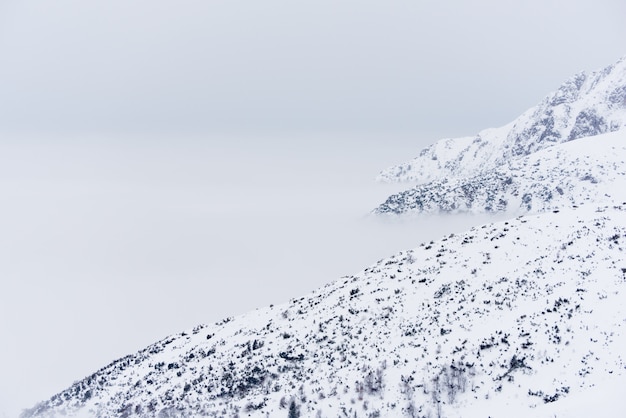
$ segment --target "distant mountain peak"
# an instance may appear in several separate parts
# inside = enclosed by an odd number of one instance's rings
[[[551,146],[576,139],[619,130],[626,126],[626,56],[600,71],[578,73],[564,82],[558,89],[544,98],[539,104],[523,113],[519,118],[502,127],[483,130],[475,136],[451,139],[443,139],[422,150],[417,157],[408,162],[385,169],[376,177],[379,182],[398,182],[409,181],[423,184],[438,179],[468,177],[496,167],[516,158],[520,158]]]

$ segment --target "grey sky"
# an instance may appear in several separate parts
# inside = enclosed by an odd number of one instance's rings
[[[533,0],[524,2],[495,0],[473,2],[362,1],[179,1],[149,0],[92,2],[73,0],[17,2],[4,0],[0,10],[0,127],[40,131],[95,130],[251,132],[268,131],[371,131],[445,134],[470,133],[488,126],[504,124],[530,106],[574,72],[603,66],[624,55],[622,44],[626,34],[622,20],[626,7],[620,0],[578,1]]]
[[[0,336],[0,356],[5,362],[0,379],[0,416],[12,417],[21,408],[50,395],[113,360],[172,333],[264,305],[288,300],[342,275],[354,273],[386,255],[482,220],[452,219],[384,224],[363,217],[396,187],[371,183],[378,170],[412,157],[421,147],[443,136],[465,135],[509,122],[577,71],[599,69],[624,55],[626,4],[622,1],[451,1],[445,2],[389,1],[175,1],[153,0],[87,2],[78,0],[36,1],[0,1]]]

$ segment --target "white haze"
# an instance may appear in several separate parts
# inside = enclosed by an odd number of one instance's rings
[[[0,358],[13,360],[4,366],[0,400],[6,405],[19,399],[22,408],[47,397],[119,357],[135,351],[167,335],[273,303],[280,303],[304,294],[343,275],[355,273],[380,258],[482,221],[486,218],[432,218],[409,222],[380,221],[366,214],[396,188],[374,184],[372,178],[381,163],[391,162],[408,150],[384,149],[384,138],[300,137],[284,138],[141,138],[133,137],[65,139],[5,138],[0,150],[1,255],[0,329],[3,337]]]

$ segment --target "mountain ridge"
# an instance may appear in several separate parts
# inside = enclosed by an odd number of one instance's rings
[[[623,130],[559,144],[536,152],[522,158],[511,160],[495,168],[469,177],[436,180],[392,195],[374,210],[374,214],[430,214],[468,212],[475,213],[509,212],[514,215],[550,210],[594,201],[598,204],[619,203],[613,200],[614,191],[626,188],[626,131]]]
[[[421,184],[446,178],[459,178],[474,175],[501,165],[512,159],[523,157],[556,144],[622,129],[626,124],[626,55],[615,63],[597,71],[578,73],[567,80],[555,91],[549,94],[537,105],[528,110],[511,122],[499,128],[486,129],[473,136],[442,139],[423,149],[418,156],[408,162],[390,167],[380,172],[376,179],[381,182],[414,182]]]

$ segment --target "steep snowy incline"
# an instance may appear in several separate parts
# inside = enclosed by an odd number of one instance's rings
[[[626,287],[626,204],[600,208],[590,205],[477,227],[384,259],[353,276],[344,277],[302,298],[171,336],[141,351],[118,360],[23,414],[23,418],[62,416],[136,417],[403,417],[529,417],[578,416],[575,402],[593,403],[599,387],[615,387],[626,382],[626,307],[623,303]],[[622,397],[604,393],[610,412]]]
[[[622,57],[618,62],[599,71],[588,73],[579,73],[568,80],[536,106],[528,110],[512,122],[502,127],[482,131],[475,136],[451,139],[443,139],[422,150],[419,156],[406,163],[385,169],[377,177],[377,181],[390,182],[412,181],[421,184],[440,179],[472,176],[496,167],[512,159],[519,158],[556,144],[584,137],[596,135],[621,129],[626,125],[626,57]]]
[[[626,189],[626,130],[589,137],[547,148],[523,158],[510,161],[496,168],[468,178],[435,181],[393,195],[373,211],[378,214],[405,214],[473,212],[472,213],[507,211],[514,214],[546,211],[592,202],[599,204],[611,204],[621,202],[622,191]]]

